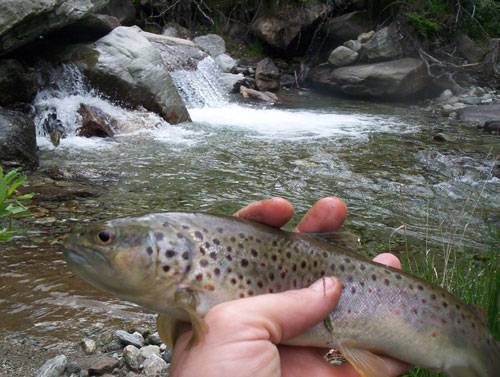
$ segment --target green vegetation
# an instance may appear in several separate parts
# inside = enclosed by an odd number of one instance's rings
[[[22,203],[33,198],[34,194],[17,195],[16,190],[24,184],[27,178],[16,169],[5,174],[1,166],[0,167],[0,241],[8,241],[15,235],[15,231],[12,226],[13,219],[29,216],[29,209]]]

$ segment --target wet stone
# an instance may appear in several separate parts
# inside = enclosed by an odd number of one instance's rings
[[[158,346],[162,343],[159,335],[158,332],[156,332],[152,334],[148,335],[145,341],[147,343],[145,344],[156,345]]]
[[[169,365],[160,357],[154,354],[144,361],[142,374],[146,377],[160,377],[167,376],[169,369]]]
[[[81,346],[83,351],[87,354],[93,354],[96,350],[97,346],[95,341],[91,339],[87,338],[84,338],[81,342]]]
[[[153,355],[160,357],[160,347],[155,345],[150,345],[142,347],[139,351],[141,363],[149,358]]]
[[[118,366],[119,362],[118,360],[112,357],[106,356],[101,356],[95,358],[92,363],[88,370],[89,375],[96,375],[100,376],[106,373],[113,372],[114,368]]]
[[[163,352],[161,356],[165,362],[170,363],[171,361],[172,356],[172,352],[170,348],[166,348],[164,352]]]
[[[103,351],[106,352],[111,352],[121,350],[123,347],[122,342],[118,339],[113,339],[103,347]]]
[[[65,370],[66,373],[71,375],[72,374],[78,375],[79,376],[81,371],[81,367],[75,362],[71,361],[67,363]]]
[[[67,365],[67,358],[63,355],[59,355],[45,362],[35,375],[35,377],[58,377],[62,376]]]
[[[125,331],[121,330],[117,330],[115,333],[115,337],[124,345],[133,345],[139,348],[141,348],[144,344],[144,340],[143,336],[139,333],[137,332],[133,334],[131,334]]]
[[[132,345],[129,345],[124,348],[123,352],[123,356],[124,360],[128,367],[132,369],[137,370],[139,369],[140,363],[139,356],[140,358],[140,352],[138,348]]]

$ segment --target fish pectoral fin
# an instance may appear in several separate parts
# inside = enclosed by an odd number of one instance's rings
[[[208,331],[208,325],[200,315],[194,310],[187,310],[192,326],[192,336],[188,346],[192,347],[196,345],[202,341]]]
[[[346,359],[362,377],[386,377],[392,374],[393,370],[389,361],[369,351],[355,348],[351,348],[340,345],[338,349]]]
[[[165,344],[168,347],[173,350],[176,341],[179,335],[179,328],[184,322],[177,319],[167,314],[162,313],[158,315],[157,320],[157,328],[160,338]]]

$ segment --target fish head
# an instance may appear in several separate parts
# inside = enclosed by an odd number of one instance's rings
[[[181,237],[177,225],[164,222],[159,224],[146,216],[141,218],[130,218],[118,219],[99,224],[80,227],[67,238],[64,245],[64,256],[73,271],[89,283],[98,288],[114,294],[123,299],[131,301],[157,312],[164,312],[175,304],[175,292],[182,283],[191,267],[191,251],[193,247],[189,238]]]

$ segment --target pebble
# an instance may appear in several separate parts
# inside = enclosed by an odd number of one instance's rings
[[[166,348],[164,352],[162,354],[162,358],[168,363],[170,363],[171,362],[172,352],[170,348]]]
[[[88,338],[84,338],[81,342],[81,345],[84,352],[89,355],[94,353],[96,351],[97,347],[96,342],[93,340]]]
[[[119,362],[117,359],[107,356],[103,356],[98,358],[97,358],[93,364],[89,369],[88,367],[88,373],[91,375],[103,375],[101,374],[112,372],[115,367],[118,366]]]
[[[143,369],[142,374],[146,377],[158,377],[167,376],[169,368],[169,364],[168,364],[160,357],[152,353],[149,358],[145,360]]]
[[[144,339],[142,335],[140,333],[136,332],[132,334],[122,330],[117,330],[115,333],[116,338],[118,338],[123,345],[133,345],[139,348],[141,348],[144,344]]]
[[[144,362],[143,361],[148,359],[151,355],[155,355],[159,357],[160,357],[160,350],[159,346],[153,345],[143,346],[139,351],[140,355],[140,363]]]
[[[156,332],[152,334],[148,335],[145,341],[147,343],[145,344],[156,345],[160,346],[162,343],[162,342],[158,333],[159,332]]]
[[[132,345],[129,345],[124,348],[123,353],[123,357],[125,361],[125,362],[131,369],[138,370],[141,363],[139,359],[140,355],[140,352],[138,348]]]
[[[37,372],[34,377],[59,377],[63,374],[65,369],[67,365],[67,359],[65,355],[60,355],[48,360],[47,360]]]

